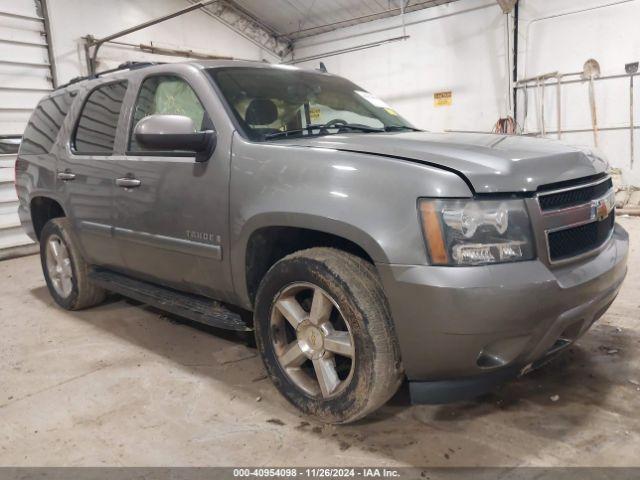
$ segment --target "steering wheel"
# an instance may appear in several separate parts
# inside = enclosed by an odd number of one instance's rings
[[[336,127],[340,130],[340,127],[336,124],[341,124],[346,125],[348,122],[342,119],[338,118],[336,118],[326,123],[322,126],[321,130],[325,130],[329,128]]]

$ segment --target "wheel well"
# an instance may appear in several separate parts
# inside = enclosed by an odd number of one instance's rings
[[[357,244],[342,237],[324,232],[308,229],[293,227],[266,227],[253,232],[247,244],[245,269],[248,295],[253,305],[260,282],[269,269],[280,259],[299,250],[315,247],[330,247],[342,250],[374,263],[370,256]]]
[[[37,197],[32,199],[30,207],[31,211],[31,215],[34,231],[39,241],[41,232],[45,224],[50,220],[54,218],[65,217],[66,215],[61,205],[56,201],[47,197]]]

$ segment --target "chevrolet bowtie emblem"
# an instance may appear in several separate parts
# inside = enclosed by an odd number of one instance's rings
[[[611,212],[615,206],[615,194],[613,190],[610,190],[605,196],[599,199],[591,201],[591,205],[592,209],[591,214],[591,218],[596,220],[601,221],[608,217]]]

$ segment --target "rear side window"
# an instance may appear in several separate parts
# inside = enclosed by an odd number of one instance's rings
[[[126,81],[103,85],[97,88],[89,94],[79,118],[73,143],[75,152],[79,154],[112,154],[114,146],[118,121],[127,87]]]
[[[43,99],[38,105],[34,111],[24,132],[21,148],[21,154],[41,154],[48,153],[51,149],[73,101],[73,98],[67,90],[59,94]]]

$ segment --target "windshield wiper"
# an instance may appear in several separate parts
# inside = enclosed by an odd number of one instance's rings
[[[288,136],[289,134],[300,133],[304,132],[304,131],[316,129],[320,129],[324,128],[324,124],[310,124],[303,128],[292,129],[288,130],[281,131],[269,133],[264,135],[264,139],[268,139],[280,137],[284,136]]]
[[[384,128],[384,131],[388,132],[406,130],[418,132],[422,130],[416,128],[407,126],[399,125],[389,125]]]
[[[384,132],[385,130],[384,128],[370,127],[366,125],[360,124],[347,123],[345,124],[337,124],[330,128],[338,128],[336,129],[346,128],[352,130],[358,130],[367,133],[372,132],[370,133],[377,132]]]
[[[317,135],[324,134],[326,135],[331,134],[326,130],[333,129],[338,130],[345,129],[361,131],[365,133],[382,132],[386,131],[383,128],[371,127],[362,124],[342,123],[337,123],[335,124],[331,124],[327,126],[327,124],[311,124],[301,128],[275,132],[264,135],[264,139],[269,139],[281,137],[285,137],[291,134],[300,133],[307,131],[311,134],[311,130],[321,130]],[[324,129],[326,133],[322,133]]]

